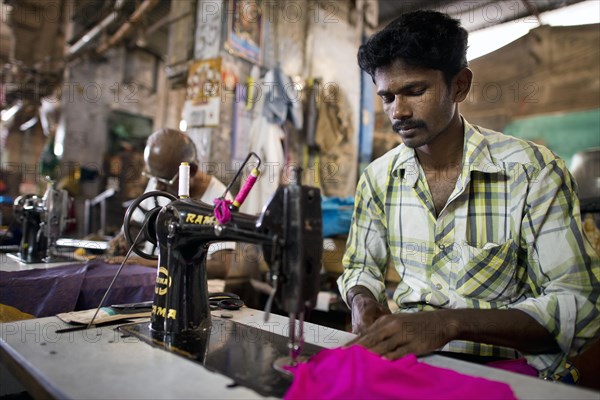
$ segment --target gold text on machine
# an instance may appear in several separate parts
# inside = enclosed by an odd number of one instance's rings
[[[169,275],[168,270],[164,267],[161,266],[159,269],[156,280],[155,293],[156,294],[161,296],[167,293],[168,289],[171,285],[171,278],[167,275]]]
[[[171,285],[171,279],[168,271],[166,267],[160,266],[156,279],[155,294],[162,296],[166,294],[168,289]],[[177,309],[168,309],[164,307],[153,305],[152,308],[152,314],[170,319],[176,319]]]
[[[204,215],[191,213],[187,213],[185,217],[185,223],[199,224],[204,225],[213,225],[217,222],[216,221],[215,217],[210,215]]]
[[[159,307],[153,304],[152,309],[152,314],[154,314],[160,316],[164,318],[166,314],[166,319],[176,319],[176,315],[177,311],[176,309],[169,309],[167,313],[167,308],[163,307]]]

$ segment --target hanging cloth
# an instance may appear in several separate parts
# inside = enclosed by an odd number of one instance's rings
[[[288,120],[291,122],[296,130],[300,130],[303,125],[303,115],[302,104],[299,90],[289,76],[285,75],[279,66],[278,66],[267,72],[262,86],[266,89],[264,93],[264,101],[263,114],[270,123],[276,124],[281,126]]]
[[[356,184],[356,158],[356,146],[353,140],[354,129],[352,119],[352,110],[342,89],[336,85],[327,85],[323,87],[324,95],[318,104],[318,115],[316,124],[315,141],[319,149],[320,163],[318,170],[320,174],[320,182],[324,194],[330,197],[344,197],[354,195]]]
[[[270,96],[269,92],[263,91],[256,96],[257,100],[253,108],[253,120],[249,133],[249,151],[256,153],[262,159],[261,174],[239,210],[242,212],[255,215],[260,213],[263,207],[278,187],[285,162],[282,141],[284,133],[279,124],[271,121],[277,121],[282,112],[277,102],[268,102],[269,98],[276,99],[277,95]],[[257,87],[268,88],[276,86],[275,72],[271,69],[259,83]]]

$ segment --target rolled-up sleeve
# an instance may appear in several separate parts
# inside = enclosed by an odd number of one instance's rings
[[[562,350],[562,354],[553,354],[528,356],[529,362],[541,372],[554,370],[564,363],[567,355],[577,355],[600,334],[600,283],[600,263],[599,258],[583,234],[578,200],[575,192],[573,180],[561,159],[549,163],[544,169],[532,175],[523,222],[521,248],[527,259],[528,283],[535,296],[510,307],[526,312],[551,333]]]
[[[346,301],[348,291],[353,287],[359,285],[368,288],[381,303],[386,302],[385,286],[384,279],[388,257],[387,236],[387,230],[381,200],[373,187],[367,170],[361,177],[357,186],[353,216],[343,260],[343,272],[337,281],[342,298]]]

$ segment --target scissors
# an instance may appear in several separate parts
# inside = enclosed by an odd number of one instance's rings
[[[237,310],[244,306],[244,302],[240,298],[238,295],[232,293],[222,292],[215,293],[210,293],[208,297],[209,301],[209,305],[211,309],[216,309]]]

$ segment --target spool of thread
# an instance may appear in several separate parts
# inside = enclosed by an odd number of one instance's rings
[[[189,191],[190,171],[190,167],[188,162],[182,162],[179,167],[179,179],[178,194],[180,198],[189,198]]]
[[[243,186],[238,193],[232,204],[235,208],[239,208],[242,205],[248,194],[257,180],[260,173],[259,169],[254,168],[249,175],[246,180]]]

